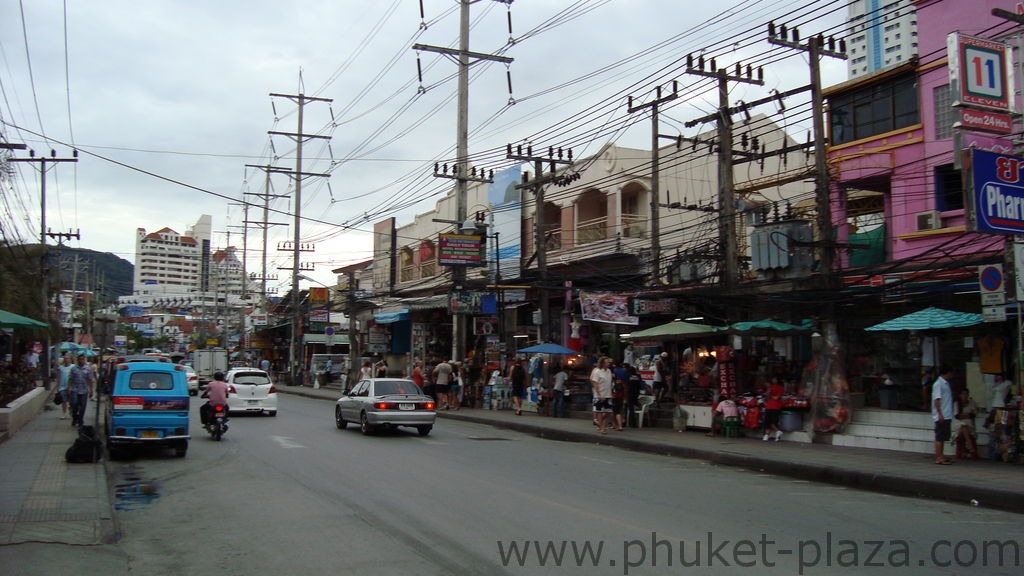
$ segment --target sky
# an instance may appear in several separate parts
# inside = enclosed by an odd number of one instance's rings
[[[455,161],[457,64],[441,54],[412,50],[414,44],[458,48],[459,10],[457,0],[324,0],[284,3],[267,0],[0,0],[0,142],[23,143],[40,155],[68,158],[78,149],[78,162],[47,164],[46,225],[55,232],[80,232],[70,245],[114,254],[133,262],[136,228],[151,232],[167,227],[182,233],[204,213],[213,216],[214,247],[242,246],[243,200],[256,204],[247,219],[261,221],[265,173],[246,164],[295,170],[295,140],[268,132],[298,133],[296,102],[270,93],[320,98],[303,106],[303,133],[319,136],[303,142],[303,172],[331,175],[302,180],[301,239],[316,248],[302,257],[317,268],[305,274],[323,283],[334,283],[330,270],[371,257],[373,223],[394,215],[399,226],[428,211],[451,187],[451,181],[433,177],[433,163]],[[479,60],[470,67],[469,152],[473,165],[496,170],[510,166],[503,153],[507,143],[573,147],[577,158],[597,152],[605,143],[649,150],[651,121],[647,113],[627,114],[628,95],[638,103],[651,100],[658,84],[668,91],[674,79],[683,87],[680,98],[662,110],[661,131],[692,135],[711,126],[684,127],[686,121],[707,115],[718,103],[713,81],[684,73],[685,55],[702,53],[728,66],[744,62],[764,66],[764,86],[735,83],[729,99],[750,101],[809,82],[806,53],[774,47],[766,41],[766,22],[799,24],[804,37],[816,32],[841,35],[847,0],[517,0],[511,3],[483,0],[471,5],[470,51],[514,58],[510,64]],[[17,162],[0,181],[0,231],[6,241],[35,243],[41,233],[39,164]],[[292,240],[294,207],[289,176],[271,176],[272,214],[267,246],[272,263],[288,266],[291,253],[276,250],[279,243]],[[821,67],[825,86],[846,80],[845,61],[824,58]],[[247,263],[250,271],[259,267],[262,231],[249,227]],[[795,112],[786,125],[801,142],[808,118]],[[24,159],[27,149],[10,154]]]

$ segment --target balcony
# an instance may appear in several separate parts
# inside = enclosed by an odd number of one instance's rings
[[[410,282],[414,280],[414,273],[415,267],[412,265],[401,266],[400,275],[400,282]]]
[[[587,220],[582,220],[578,223],[576,233],[577,244],[580,245],[604,240],[608,238],[607,229],[607,216],[600,217]]]
[[[622,237],[627,238],[641,239],[647,237],[647,219],[638,214],[623,214],[621,219],[622,223]]]
[[[420,278],[427,278],[435,276],[437,272],[436,262],[425,262],[420,264]]]
[[[562,240],[562,232],[561,228],[552,228],[546,233],[545,249],[548,251],[554,251],[561,250],[563,245]]]

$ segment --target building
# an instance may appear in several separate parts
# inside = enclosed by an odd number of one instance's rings
[[[914,7],[914,0],[850,0],[848,7],[848,20],[849,26],[847,39],[848,67],[849,78],[855,78],[892,66],[897,66],[908,62],[918,54],[918,31],[917,18]]]
[[[156,294],[187,294],[204,288],[201,284],[204,272],[208,270],[209,262],[212,220],[209,215],[204,215],[182,235],[167,227],[155,232],[148,233],[142,228],[137,229],[136,238],[135,261],[133,289],[135,295]]]

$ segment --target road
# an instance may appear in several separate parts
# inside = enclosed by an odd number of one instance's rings
[[[795,574],[895,573],[906,574],[1020,574],[1020,547],[1024,542],[1022,517],[978,508],[856,491],[679,459],[630,452],[596,445],[550,441],[485,426],[442,419],[427,439],[412,430],[363,437],[356,429],[336,430],[329,402],[282,395],[279,417],[234,417],[225,440],[217,444],[196,428],[187,458],[151,453],[115,465],[121,540],[116,546],[71,552],[86,569],[78,573],[191,574],[524,574]],[[124,568],[90,573],[89,565]],[[999,566],[996,541],[1006,543]]]

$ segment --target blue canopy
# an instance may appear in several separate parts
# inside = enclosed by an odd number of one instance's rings
[[[574,355],[579,354],[579,352],[554,343],[544,343],[517,350],[520,353],[536,353],[545,354],[568,355]]]

